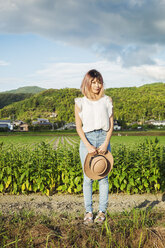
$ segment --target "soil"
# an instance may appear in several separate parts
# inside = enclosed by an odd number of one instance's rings
[[[61,213],[76,214],[84,212],[84,201],[82,195],[62,194],[56,194],[49,196],[39,194],[21,195],[10,195],[0,193],[0,212],[4,214],[12,213],[17,212],[24,209],[27,210],[31,210],[38,214],[43,213],[49,216],[53,214]],[[143,195],[136,194],[132,195],[124,194],[109,194],[109,203],[108,210],[110,213],[115,212],[121,212],[125,210],[129,211],[133,208],[137,208],[142,209],[151,208],[156,210],[165,211],[165,194],[158,194],[141,194]],[[99,194],[93,194],[93,206],[94,212],[98,212],[99,198]]]

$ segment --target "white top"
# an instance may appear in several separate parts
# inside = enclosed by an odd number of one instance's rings
[[[83,127],[82,127],[84,132],[89,132],[95,130],[104,129],[102,130],[108,131],[109,129],[109,119],[112,114],[112,109],[113,107],[112,102],[108,96],[106,95],[100,98],[101,99],[94,101],[95,100],[91,100],[84,96],[85,97],[79,98],[75,98],[75,103],[76,103],[80,110],[79,115],[82,121]]]

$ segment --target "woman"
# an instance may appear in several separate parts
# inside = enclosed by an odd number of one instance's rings
[[[81,85],[81,90],[84,97],[75,99],[75,116],[76,128],[77,132],[81,139],[80,144],[80,155],[82,166],[83,168],[86,155],[89,153],[98,153],[105,154],[107,150],[111,151],[110,144],[110,139],[112,134],[113,128],[113,110],[112,99],[104,94],[104,88],[103,77],[97,70],[93,69],[86,73]],[[95,222],[99,223],[105,221],[105,215],[108,204],[108,191],[109,187],[108,182],[108,175],[102,179],[99,179],[99,211],[96,217]],[[85,204],[86,214],[84,220],[85,225],[93,222],[92,195],[92,186],[93,180],[87,177],[84,172],[83,188],[84,200]]]

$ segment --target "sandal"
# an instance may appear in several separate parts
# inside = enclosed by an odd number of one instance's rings
[[[93,214],[89,212],[87,213],[86,214],[84,218],[84,224],[89,224],[93,223]]]
[[[103,223],[105,220],[105,213],[100,211],[99,212],[96,217],[94,221],[94,222],[100,224],[98,223]]]

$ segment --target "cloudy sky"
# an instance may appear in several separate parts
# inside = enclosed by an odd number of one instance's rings
[[[0,91],[3,91],[25,86],[32,86],[34,85],[46,88],[79,88],[85,73],[92,68],[99,70],[102,74],[107,88],[121,87],[140,86],[147,83],[160,82],[165,82],[165,0],[55,0],[0,0]]]

